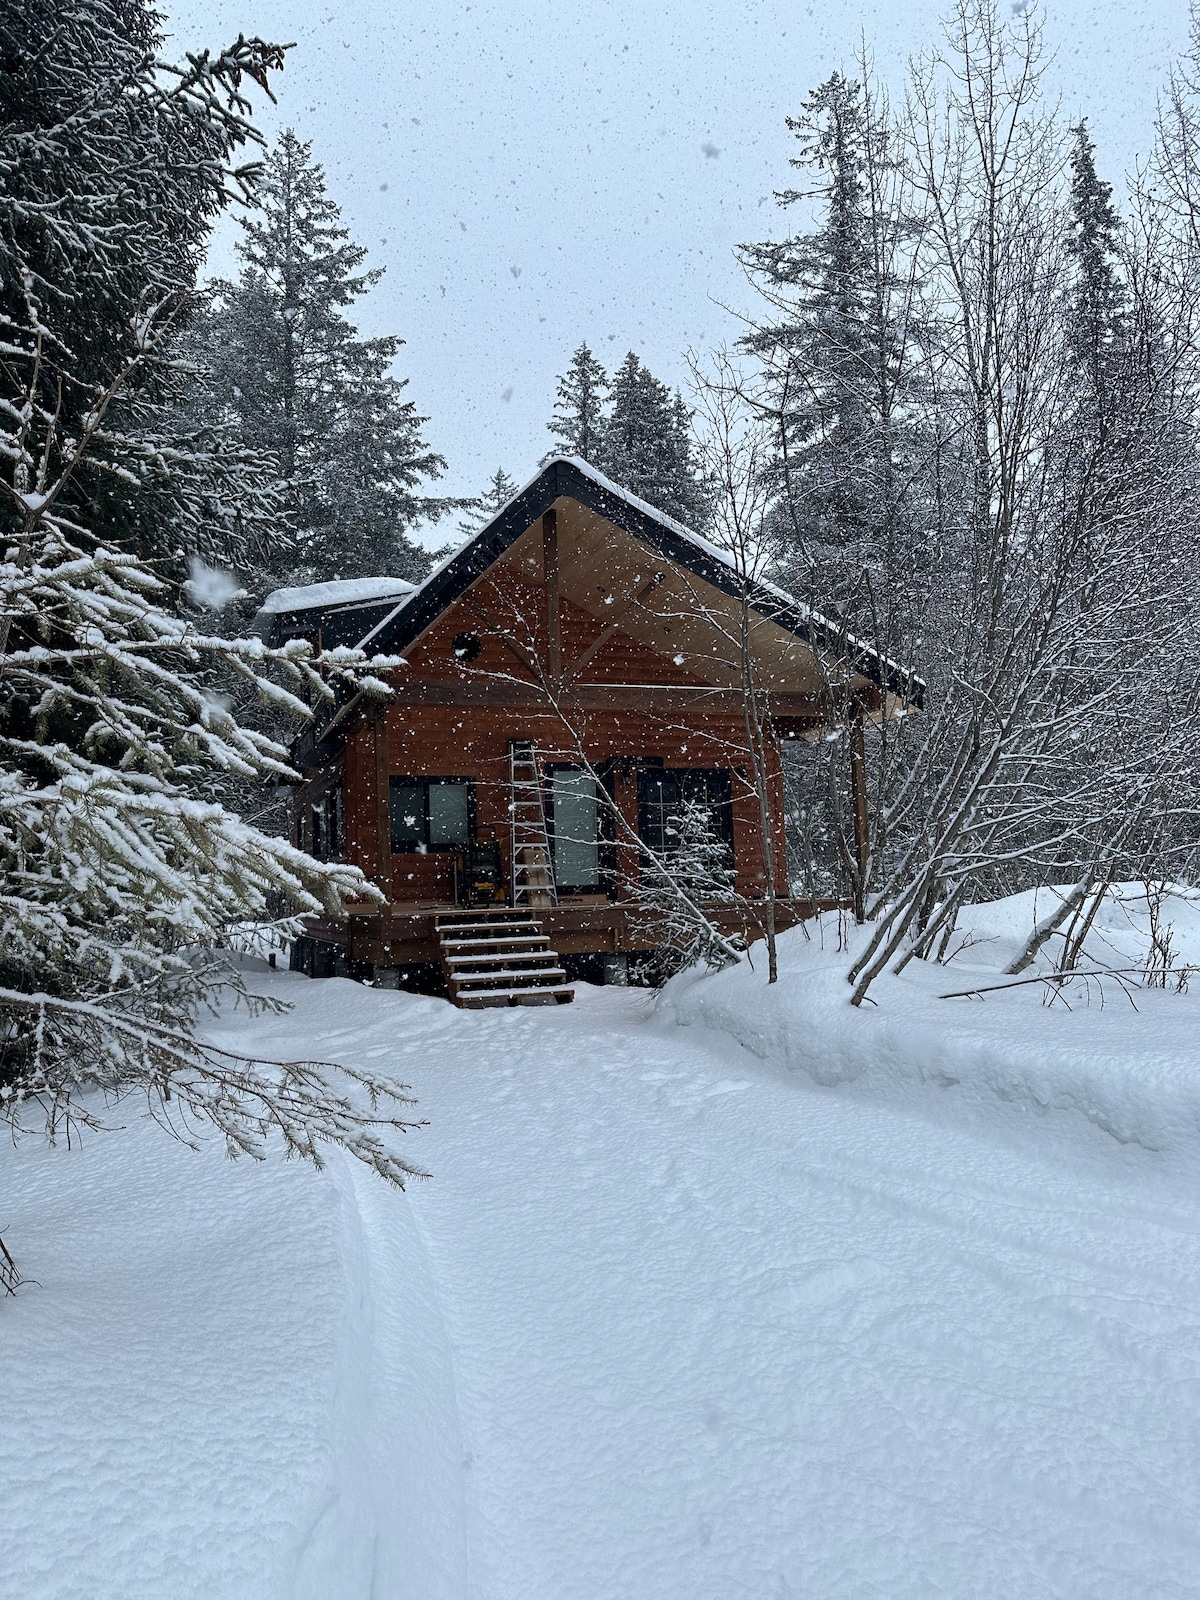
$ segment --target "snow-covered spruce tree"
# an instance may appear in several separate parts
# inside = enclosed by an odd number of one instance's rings
[[[799,116],[786,119],[800,147],[791,164],[811,178],[814,187],[780,193],[781,206],[818,201],[818,225],[813,232],[742,247],[739,257],[768,309],[741,343],[759,359],[762,380],[755,400],[772,416],[776,438],[770,470],[778,493],[772,521],[781,574],[791,588],[851,614],[857,627],[881,633],[898,631],[897,600],[924,565],[924,549],[914,530],[920,524],[922,475],[914,470],[917,305],[912,263],[903,252],[908,228],[886,102],[870,82],[865,65],[861,82],[835,73],[809,95]],[[879,638],[880,647],[894,652],[896,639]]]
[[[691,414],[679,394],[660,382],[631,350],[614,374],[609,391],[609,408],[604,419],[597,465],[609,476],[651,504],[693,529],[704,529],[710,516],[708,487],[701,474],[691,430]]]
[[[459,522],[459,529],[466,539],[472,537],[491,521],[494,516],[513,498],[519,487],[502,468],[498,468],[484,493],[476,500],[471,502],[469,511]]]
[[[322,1142],[337,1143],[396,1183],[414,1170],[387,1140],[403,1126],[401,1086],[382,1078],[312,1062],[258,1063],[209,1046],[194,1031],[198,1016],[222,988],[246,991],[228,950],[277,896],[296,912],[340,913],[345,899],[371,893],[356,870],[314,861],[195,794],[205,772],[287,778],[286,753],[265,736],[240,726],[208,687],[217,672],[235,675],[286,714],[307,711],[294,689],[328,695],[328,679],[357,665],[353,656],[308,661],[304,650],[265,651],[260,641],[212,638],[179,615],[175,589],[140,552],[140,497],[151,474],[160,527],[177,485],[179,524],[189,527],[191,485],[206,467],[150,446],[142,429],[172,355],[207,225],[239,180],[229,161],[253,137],[241,88],[247,75],[263,84],[281,52],[254,39],[174,69],[158,61],[155,16],[133,0],[35,2],[3,13],[4,119],[0,134],[0,754],[0,1107],[14,1129],[101,1125],[105,1103],[136,1092],[184,1138],[205,1122],[223,1133],[230,1151],[261,1155],[273,1130],[289,1151],[319,1161]]]
[[[295,546],[274,565],[278,582],[306,582],[381,574],[420,579],[428,569],[430,556],[408,537],[414,524],[458,505],[422,493],[422,483],[439,475],[445,463],[421,438],[424,421],[391,368],[402,342],[396,335],[362,339],[346,313],[382,276],[382,269],[361,270],[367,251],[352,241],[308,145],[288,129],[271,153],[251,211],[243,218],[242,271],[237,282],[215,284],[215,305],[199,335],[208,375],[195,402],[211,419],[234,425],[242,444],[276,459]]]
[[[558,378],[554,414],[547,428],[559,441],[554,453],[564,452],[597,465],[602,454],[605,411],[608,388],[607,374],[586,343],[582,342],[574,353],[567,371]]]

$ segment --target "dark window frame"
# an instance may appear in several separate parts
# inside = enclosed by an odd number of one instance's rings
[[[662,825],[667,817],[667,805],[683,804],[696,798],[696,788],[703,788],[703,797],[716,824],[717,835],[729,851],[732,862],[734,847],[733,824],[733,771],[728,768],[700,768],[668,767],[656,761],[639,766],[637,781],[638,836],[647,849],[660,856],[669,857],[674,847],[665,838]],[[652,782],[657,782],[661,791],[668,780],[677,792],[670,802],[652,801],[649,792]],[[652,805],[660,812],[656,819],[652,814]]]
[[[457,775],[413,775],[409,776],[389,775],[389,804],[388,808],[390,853],[394,855],[412,855],[430,853],[447,853],[464,848],[474,839],[476,831],[476,779]],[[465,840],[434,844],[430,842],[430,787],[444,785],[464,786],[467,792],[467,835]],[[396,791],[405,788],[420,788],[422,793],[421,839],[412,845],[404,839],[397,840],[394,809],[394,796]]]

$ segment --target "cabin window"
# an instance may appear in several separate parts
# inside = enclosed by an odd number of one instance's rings
[[[563,767],[552,770],[549,776],[551,833],[556,887],[561,889],[594,890],[600,886],[600,809],[596,780],[582,768]]]
[[[427,849],[449,849],[466,845],[470,842],[473,805],[473,786],[469,780],[460,778],[393,778],[389,785],[391,849],[393,853],[421,852]]]
[[[706,811],[716,837],[732,849],[732,793],[730,771],[720,769],[690,769],[644,768],[638,774],[638,796],[639,836],[649,849],[660,855],[670,856],[680,843],[674,822],[682,807],[689,804],[700,806]]]
[[[428,811],[428,842],[431,848],[465,845],[469,842],[469,820],[468,789],[465,783],[430,783],[427,787]]]

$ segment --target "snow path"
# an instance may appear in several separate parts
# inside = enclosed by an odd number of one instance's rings
[[[436,1179],[410,1191],[453,1349],[466,1501],[470,1600],[793,1595],[1194,1595],[1200,1562],[1197,1341],[1200,1306],[1200,1217],[1153,1169],[1085,1128],[1083,1149],[1065,1169],[1036,1134],[1025,1152],[984,1130],[938,1124],[812,1089],[702,1031],[648,1023],[645,995],[583,989],[573,1009],[456,1015],[432,1002],[398,1001],[428,1128],[418,1146]],[[330,1048],[346,1048],[361,1012],[361,992],[330,983],[305,988],[302,1008]],[[390,1197],[374,1195],[373,1226],[387,1226]]]
[[[413,1084],[430,1124],[410,1146],[435,1177],[400,1196],[339,1159],[324,1178],[280,1163],[255,1170],[177,1151],[153,1129],[96,1139],[82,1155],[19,1149],[22,1206],[0,1214],[6,1237],[43,1280],[0,1318],[33,1341],[27,1362],[4,1358],[10,1416],[46,1413],[33,1454],[9,1472],[0,1435],[0,1502],[13,1509],[0,1592],[24,1597],[277,1596],[347,1600],[805,1600],[1195,1597],[1200,1569],[1200,1204],[1194,1148],[1165,1155],[1117,1142],[1076,1114],[989,1123],[960,1091],[904,1092],[921,1116],[863,1085],[822,1088],[702,1026],[678,1027],[636,991],[582,989],[573,1008],[462,1014],[437,1001],[282,975],[270,981],[297,1007],[289,1017],[222,1021],[222,1042],[387,1064]],[[67,1161],[98,1174],[89,1202],[65,1189]]]

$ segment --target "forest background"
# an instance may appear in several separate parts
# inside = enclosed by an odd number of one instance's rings
[[[799,888],[836,887],[875,927],[849,973],[856,1002],[886,966],[944,953],[960,905],[1039,884],[1066,885],[1057,922],[1037,930],[1016,971],[1056,932],[1068,969],[1113,883],[1195,881],[1198,830],[1197,427],[1200,420],[1200,46],[1194,41],[1165,76],[1143,161],[1116,195],[1087,122],[1055,106],[1040,12],[961,0],[890,95],[866,52],[790,101],[775,210],[737,244],[743,296],[726,345],[693,356],[686,399],[631,353],[615,362],[562,332],[557,397],[538,420],[542,447],[574,451],[723,545],[748,581],[770,575],[825,611],[841,636],[825,687],[835,736],[794,769],[789,814]],[[294,53],[254,40],[164,66],[153,16],[138,0],[37,1],[3,20],[5,184],[1,212],[4,560],[0,572],[0,832],[5,948],[0,974],[0,1089],[10,1121],[69,1128],[81,1084],[144,1089],[160,1113],[216,1122],[234,1149],[259,1153],[273,1128],[301,1155],[332,1139],[396,1182],[410,1170],[386,1142],[403,1125],[401,1087],[383,1079],[343,1084],[320,1063],[228,1062],[195,1041],[194,1020],[222,989],[246,990],[229,955],[250,926],[295,932],[297,916],[376,892],[344,863],[315,861],[246,821],[246,795],[289,776],[286,738],[311,708],[348,680],[381,697],[392,662],[265,648],[244,626],[269,586],[389,569],[419,577],[431,557],[414,539],[423,520],[478,519],[480,497],[450,493],[399,343],[411,319],[378,333],[356,327],[379,282],[300,130],[265,146],[250,121]],[[836,668],[865,641],[924,678],[925,714],[885,719],[868,750],[875,830],[869,855],[853,848],[844,784],[861,716]],[[220,215],[235,217],[242,240],[224,279],[203,280],[210,229]],[[747,682],[747,726],[766,726],[770,703]],[[503,461],[491,470],[492,503],[504,496]]]

